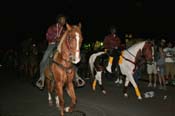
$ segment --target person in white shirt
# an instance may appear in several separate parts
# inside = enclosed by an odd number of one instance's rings
[[[154,51],[154,46],[152,48],[153,53],[152,51],[153,57],[153,61],[152,62],[148,62],[147,60],[147,72],[149,76],[149,82],[148,87],[152,87],[152,83],[154,83],[153,85],[155,89],[156,85],[157,77],[157,74],[156,63],[154,59],[154,55],[156,55],[154,53],[155,49]],[[154,81],[152,82],[152,77],[154,77]],[[154,43],[152,44],[154,45]]]
[[[168,42],[167,47],[162,50],[165,52],[165,70],[166,74],[165,72],[166,76],[166,79],[170,79],[168,78],[170,74],[171,75],[171,79],[173,79],[175,75],[175,71],[174,70],[175,66],[175,62],[173,54],[174,52],[173,48],[173,44],[170,42]]]

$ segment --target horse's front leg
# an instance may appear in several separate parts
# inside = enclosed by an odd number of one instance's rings
[[[64,104],[63,91],[63,83],[60,82],[56,84],[56,90],[57,96],[59,97],[59,101],[60,115],[63,116],[64,116]]]
[[[50,92],[48,92],[48,98],[49,106],[53,106],[53,104],[52,97]]]
[[[137,84],[134,79],[133,76],[129,76],[131,77],[129,78],[131,83],[133,86],[135,90],[136,95],[140,101],[141,100],[142,100],[141,94]]]
[[[68,94],[71,98],[71,102],[70,106],[65,108],[65,112],[72,112],[74,107],[75,107],[76,103],[76,97],[74,87],[72,81],[68,81],[67,88],[67,92]]]
[[[59,98],[56,94],[55,98],[55,102],[57,107],[59,108]]]

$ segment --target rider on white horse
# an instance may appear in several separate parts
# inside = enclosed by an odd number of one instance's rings
[[[107,71],[111,73],[114,72],[115,68],[119,58],[120,54],[120,46],[121,42],[120,38],[116,35],[116,29],[115,27],[111,27],[110,30],[110,34],[106,36],[103,43],[104,43],[105,53],[106,51],[109,55],[108,65],[106,69],[107,69]]]

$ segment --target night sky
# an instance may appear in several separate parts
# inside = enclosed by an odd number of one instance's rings
[[[138,35],[154,37],[164,36],[168,38],[174,39],[175,35],[174,29],[175,25],[175,9],[172,2],[168,2],[168,0],[164,0],[163,2],[156,0],[154,3],[153,0],[130,0],[130,2],[127,0],[113,0],[108,0],[104,2],[100,0],[96,1],[88,0],[90,1],[80,0],[63,0],[62,2],[59,0],[56,2],[50,0],[44,1],[34,1],[30,0],[21,2],[14,1],[8,2],[1,4],[3,7],[0,8],[0,20],[1,41],[0,47],[14,47],[18,46],[21,41],[29,37],[32,37],[38,40],[45,39],[45,33],[49,25],[53,24],[56,20],[56,16],[61,13],[68,16],[68,22],[72,24],[82,23],[82,28],[83,34],[85,41],[103,40],[104,36],[108,33],[108,28],[112,25],[116,26],[119,34],[127,32],[134,33]],[[93,2],[99,2],[97,3]],[[11,44],[8,43],[11,42]]]

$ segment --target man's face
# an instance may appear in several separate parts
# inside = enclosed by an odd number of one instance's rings
[[[114,34],[116,33],[116,29],[111,29],[111,33]]]
[[[67,22],[66,21],[65,17],[60,17],[58,20],[58,24],[59,22],[62,26],[63,25]]]

